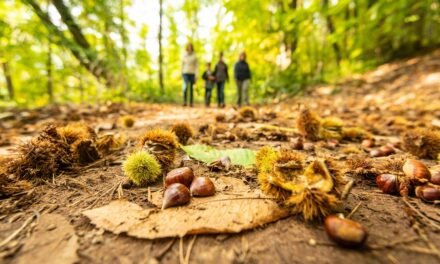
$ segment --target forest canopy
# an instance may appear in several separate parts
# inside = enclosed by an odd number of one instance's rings
[[[224,51],[226,63],[232,67],[241,51],[245,51],[252,71],[251,96],[255,101],[261,101],[286,93],[296,94],[311,84],[336,81],[351,74],[365,71],[382,63],[416,54],[423,50],[437,47],[440,43],[440,17],[439,0],[229,0],[73,0],[0,0],[0,106],[38,106],[50,103],[79,102],[93,103],[107,100],[162,101],[178,101],[182,90],[181,64],[185,43],[192,42],[200,61],[199,66],[202,73],[207,61],[216,62],[220,51]],[[230,83],[225,92],[232,95],[236,92]],[[201,90],[201,82],[196,85],[196,90]]]

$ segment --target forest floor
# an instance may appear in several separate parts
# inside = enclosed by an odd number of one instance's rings
[[[436,206],[411,197],[407,201],[399,197],[382,193],[372,179],[355,178],[355,185],[344,204],[343,210],[347,215],[354,210],[351,218],[365,226],[369,234],[366,248],[356,250],[339,247],[328,238],[321,223],[304,221],[301,216],[291,216],[263,226],[235,234],[217,234],[190,236],[182,238],[140,239],[126,234],[115,234],[95,227],[83,213],[87,209],[100,207],[120,198],[126,199],[145,208],[152,207],[147,188],[118,189],[124,177],[121,165],[126,155],[136,149],[137,138],[147,129],[153,127],[169,128],[175,122],[188,121],[195,130],[207,125],[216,123],[215,116],[223,112],[227,117],[236,115],[236,110],[230,107],[223,109],[198,107],[186,108],[174,105],[139,104],[129,105],[110,104],[95,107],[66,105],[47,107],[35,110],[12,110],[10,116],[3,115],[0,125],[0,155],[6,160],[20,142],[38,134],[48,123],[62,124],[82,120],[101,133],[119,133],[126,138],[125,147],[75,173],[63,173],[34,186],[31,191],[0,200],[0,252],[3,263],[36,263],[42,260],[47,263],[182,263],[182,255],[187,255],[190,263],[440,263],[440,212]],[[440,50],[429,55],[384,65],[371,72],[344,80],[335,85],[318,87],[301,97],[290,98],[268,105],[257,106],[258,118],[254,121],[227,121],[223,124],[230,130],[238,125],[251,131],[262,124],[294,128],[299,105],[303,104],[323,116],[337,116],[348,124],[362,127],[375,135],[378,145],[398,141],[402,132],[415,127],[440,127]],[[343,141],[338,144],[321,141],[302,151],[310,156],[322,157],[330,155],[342,161],[353,155],[368,155],[360,143]],[[262,135],[246,140],[239,137],[232,141],[225,137],[215,137],[208,143],[217,148],[245,147],[256,150],[266,145],[277,147],[291,148],[291,139],[269,135]],[[209,171],[203,163],[191,162],[195,174],[218,178],[226,173]],[[227,174],[231,177],[245,178],[251,188],[258,188],[255,170]],[[135,118],[135,126],[127,129],[119,125],[118,118],[128,113]],[[193,140],[198,143],[205,136],[200,132]],[[185,154],[181,152],[175,162],[176,168]],[[432,160],[423,160],[429,167],[437,164]],[[398,149],[396,155],[406,154]],[[6,238],[15,233],[11,240]]]

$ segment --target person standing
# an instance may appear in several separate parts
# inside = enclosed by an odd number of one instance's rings
[[[206,64],[206,69],[202,76],[202,78],[205,82],[205,106],[208,107],[210,106],[211,96],[211,92],[214,85],[215,78],[211,69],[211,64],[212,63],[208,62]]]
[[[214,76],[216,81],[217,87],[217,97],[218,107],[225,107],[224,89],[225,83],[225,82],[229,80],[228,69],[228,68],[223,59],[223,52],[220,52],[220,55],[219,60],[216,65],[214,71]]]
[[[249,83],[251,78],[251,74],[249,66],[247,62],[246,61],[246,56],[245,52],[241,52],[239,56],[239,60],[235,63],[234,68],[234,77],[236,82],[237,88],[237,94],[238,96],[237,105],[240,106],[242,105],[242,101],[244,104],[249,105],[249,100],[248,91]]]
[[[182,60],[182,75],[184,83],[183,86],[183,106],[187,106],[187,94],[189,89],[189,104],[192,108],[193,104],[193,87],[195,83],[197,78],[198,66],[198,60],[193,47],[192,43],[188,43],[186,47],[186,52]]]

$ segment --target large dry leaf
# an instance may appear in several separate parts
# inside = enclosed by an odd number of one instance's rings
[[[190,204],[186,206],[171,208],[165,210],[155,209],[144,209],[138,205],[124,200],[113,201],[108,205],[83,212],[98,228],[103,228],[116,234],[124,233],[139,238],[153,239],[158,238],[182,236],[190,234],[236,233],[272,222],[288,216],[289,212],[280,208],[273,200],[264,198],[258,190],[252,191],[241,181],[237,179],[223,177],[214,181],[218,192],[215,196],[202,198],[193,198]],[[160,205],[161,201],[156,193],[154,203]],[[225,191],[221,187],[227,186],[228,180],[232,186]]]
[[[43,263],[47,264],[54,263],[74,263],[78,262],[77,250],[79,246],[77,237],[73,226],[62,216],[58,214],[44,214],[38,219],[38,223],[31,235],[26,241],[18,256],[15,261],[17,263]]]

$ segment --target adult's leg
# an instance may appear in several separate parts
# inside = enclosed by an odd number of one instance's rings
[[[225,81],[222,81],[220,87],[220,106],[223,107],[225,106],[225,100],[224,91]]]
[[[243,82],[238,80],[236,80],[237,90],[237,105],[240,106],[241,106],[242,100],[242,86]]]
[[[183,80],[184,81],[183,86],[183,105],[186,106],[187,98],[187,93],[188,81],[187,74],[182,74]]]
[[[249,96],[248,92],[249,84],[249,79],[247,79],[242,82],[242,90],[244,103],[247,105],[249,105]]]
[[[189,74],[189,78],[190,94],[190,105],[192,108],[193,104],[193,88],[195,80],[195,75],[191,74],[190,76]]]
[[[222,106],[221,105],[221,82],[216,82],[217,88],[217,99],[218,107]]]

